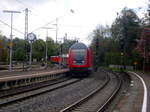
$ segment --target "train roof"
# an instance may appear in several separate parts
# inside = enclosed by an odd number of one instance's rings
[[[76,43],[72,45],[71,48],[72,49],[86,49],[87,47],[85,44],[81,43]]]

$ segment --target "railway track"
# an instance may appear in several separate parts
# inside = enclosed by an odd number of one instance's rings
[[[109,73],[106,81],[103,86],[101,86],[97,88],[89,94],[80,100],[79,100],[76,102],[61,110],[60,112],[101,112],[105,110],[107,106],[117,93],[119,90],[121,86],[121,81],[118,76],[115,75],[111,73],[111,74]],[[112,86],[113,84],[114,86],[114,87]]]
[[[15,99],[13,102],[9,102],[4,104],[4,102],[0,107],[0,111],[5,112],[13,112],[17,111],[28,112],[32,112],[34,109],[34,112],[57,112],[59,111],[66,106],[66,103],[70,104],[84,96],[91,91],[96,87],[100,85],[98,84],[102,84],[105,80],[105,78],[101,79],[97,79],[97,77],[95,77],[91,76],[91,77],[84,78],[82,79],[71,79],[72,84],[67,85],[61,88],[62,87],[53,90],[47,89],[49,90],[43,93],[45,94],[41,93],[37,94],[32,96],[33,95],[15,101]],[[67,83],[67,81],[63,82],[66,83]],[[87,87],[85,86],[90,85]],[[74,80],[74,82],[72,81]],[[25,92],[24,94],[26,94]],[[17,95],[16,97],[18,97]],[[32,92],[33,94],[33,91]]]
[[[12,96],[3,98],[1,98],[0,103],[0,111],[5,112],[12,112],[16,111],[29,112],[57,112],[71,112],[69,111],[85,112],[89,111],[94,112],[98,110],[100,106],[101,106],[109,99],[108,96],[113,93],[112,92],[114,88],[110,87],[113,85],[119,85],[115,76],[109,73],[104,73],[100,71],[100,72],[96,74],[86,78],[80,79],[72,79],[56,84],[44,87],[44,88],[37,89],[26,92]],[[109,91],[105,91],[109,89],[111,90]],[[70,106],[68,105],[73,104]],[[100,90],[97,89],[100,88]]]
[[[69,78],[68,80],[64,80],[59,82],[59,81],[49,85],[47,85],[43,87],[43,86],[32,90],[32,89],[28,91],[24,92],[24,91],[17,94],[17,93],[13,95],[8,95],[4,97],[1,97],[0,104],[0,108],[4,106],[6,106],[16,102],[19,101],[32,97],[37,96],[35,95],[43,94],[47,92],[53,91],[57,89],[62,88],[69,85],[77,82],[81,80],[82,79],[71,79]]]

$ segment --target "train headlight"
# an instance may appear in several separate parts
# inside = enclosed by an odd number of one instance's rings
[[[82,61],[82,63],[85,63],[85,61]]]

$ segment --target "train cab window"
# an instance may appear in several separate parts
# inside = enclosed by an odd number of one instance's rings
[[[85,62],[86,50],[87,49],[73,49],[72,52],[72,59],[74,64],[83,64]]]

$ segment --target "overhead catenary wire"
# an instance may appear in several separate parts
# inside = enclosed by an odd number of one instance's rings
[[[71,9],[69,13],[67,13],[64,15],[54,19],[52,21],[48,22],[45,24],[39,27],[32,31],[31,32],[33,33],[43,28],[44,27],[49,25],[50,24],[51,24],[57,20],[55,19],[59,19],[62,18],[67,15],[71,12],[72,13],[73,13],[75,12]],[[35,12],[40,12],[34,8],[32,8],[34,7],[30,5],[23,2],[19,0],[14,0],[25,7],[29,7],[33,10],[35,10],[34,13],[34,15],[32,12],[33,15],[37,16],[38,16],[37,13]],[[41,19],[44,20],[45,22],[45,19]],[[38,14],[39,14],[40,13],[38,13]],[[36,13],[36,14],[35,14],[35,13]]]
[[[17,0],[15,1],[24,6],[24,8],[27,8],[32,10],[32,13],[31,14],[39,18],[39,10],[36,9],[32,6],[19,0]],[[45,21],[45,19],[43,19],[47,17],[43,17],[44,16],[40,17],[40,21],[42,18],[42,21]],[[42,27],[38,28],[41,29],[41,28]]]
[[[34,7],[21,1],[21,0],[14,0],[19,3],[18,4],[22,5],[22,7],[30,7],[31,9],[35,10],[34,13],[36,13],[36,16],[37,16],[37,13],[36,12],[37,12],[37,10],[35,8],[33,8]],[[38,28],[30,32],[33,32],[33,33],[41,29],[42,27],[48,26],[50,24],[54,23],[56,21],[56,18],[49,22],[48,22],[40,27],[38,27]],[[13,28],[13,30],[19,32],[20,34],[25,34],[17,29],[19,29]],[[2,21],[0,21],[2,23],[7,26],[10,27],[10,25]],[[68,13],[68,12],[65,15],[58,17],[59,20],[61,18],[67,15],[67,14],[69,14],[70,12]],[[70,10],[73,13],[75,12],[73,10]],[[43,20],[45,20],[43,19]],[[38,11],[39,12],[39,11]],[[33,13],[32,14],[33,14]],[[35,14],[34,14],[35,15]]]
[[[55,21],[57,20],[55,19],[51,21],[42,26],[37,28],[38,29],[36,29],[31,32],[35,32],[39,30],[40,29],[41,29],[46,26],[54,22]]]
[[[67,13],[62,16],[58,17],[54,19],[42,26],[32,31],[33,32],[35,32],[40,29],[46,26],[47,26],[55,21],[57,21],[57,20],[62,18],[69,14],[70,14],[71,11],[71,13],[75,13],[74,12],[71,8],[70,12],[68,12],[69,13]]]
[[[23,6],[24,6],[25,9],[26,7],[30,8],[34,10],[35,9],[31,6],[26,4],[19,0],[14,0],[17,2]]]
[[[31,13],[34,14],[32,15],[38,16],[37,13],[36,12],[39,12],[37,10],[30,5],[28,5],[19,0],[15,0],[20,4],[21,4],[25,7],[29,7],[33,10],[35,10],[34,13],[36,13],[36,14]],[[35,32],[39,30],[40,29],[41,29],[46,26],[48,25],[46,24],[50,24],[56,20],[57,19],[55,19],[51,21],[40,27],[39,27],[36,29],[30,32]],[[43,20],[45,21],[44,18]]]
[[[19,33],[24,35],[24,33],[15,28],[12,28],[13,30]],[[1,20],[0,21],[0,22],[7,26],[11,28],[12,27],[8,24]]]
[[[64,27],[68,27],[79,28],[84,28],[82,26],[74,25],[61,24],[58,26],[62,27],[60,26]]]

